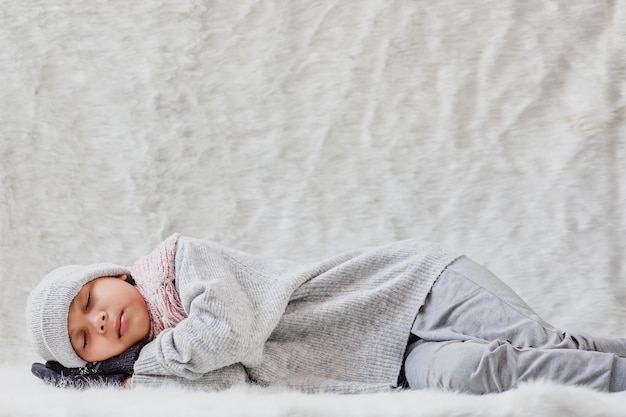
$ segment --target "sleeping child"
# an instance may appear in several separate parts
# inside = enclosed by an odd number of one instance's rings
[[[524,381],[540,379],[589,387],[601,391],[626,390],[626,338],[600,338],[564,332],[540,319],[510,288],[482,266],[436,244],[411,240],[350,251],[319,262],[304,263],[261,258],[208,241],[174,235],[129,268],[112,264],[64,266],[49,273],[31,293],[27,305],[27,327],[34,349],[47,363],[33,363],[32,372],[49,384],[81,388],[101,385],[140,386],[174,385],[207,390],[223,390],[238,384],[285,387],[310,392],[362,393],[402,388],[419,389],[430,388],[480,394],[509,390]]]

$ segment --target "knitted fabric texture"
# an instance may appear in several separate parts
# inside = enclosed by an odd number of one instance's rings
[[[172,382],[187,387],[198,387],[201,379],[205,390],[220,389],[243,380],[252,380],[262,386],[280,386],[311,392],[325,391],[355,393],[388,390],[396,386],[412,324],[418,311],[438,276],[458,255],[435,244],[410,240],[377,247],[363,248],[343,253],[321,261],[302,263],[287,260],[263,258],[211,242],[182,236],[176,244],[176,284],[182,304],[192,320],[183,320],[175,328],[163,331],[153,343],[146,344],[134,365],[133,386],[161,386]]]
[[[163,329],[174,327],[187,316],[182,306],[178,292],[175,286],[175,266],[174,266],[177,242],[180,235],[177,233],[170,236],[148,255],[138,259],[131,268],[131,274],[136,283],[136,287],[146,301],[150,317],[150,330],[148,338],[152,341]]]

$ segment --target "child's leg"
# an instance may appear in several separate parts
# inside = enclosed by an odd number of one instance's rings
[[[447,268],[436,283],[416,318],[411,332],[420,339],[409,348],[404,368],[409,385],[413,388],[436,386],[474,392],[492,392],[516,386],[519,381],[541,378],[572,384],[582,384],[604,390],[626,389],[626,360],[617,357],[626,357],[626,339],[596,338],[579,334],[566,333],[545,322],[505,284],[483,267],[466,258],[461,258]]]
[[[518,348],[561,348],[590,350],[614,353],[619,356],[626,357],[626,338],[600,338],[564,332],[542,320],[516,293],[485,268],[467,258],[461,258],[448,267],[433,287],[424,306],[420,310],[411,332],[421,339],[432,341],[469,340],[490,342],[496,340],[507,342]]]
[[[410,346],[404,369],[406,378],[411,389],[440,388],[469,393],[480,394],[504,391],[516,387],[520,382],[542,379],[570,385],[576,384],[603,391],[626,391],[626,358],[620,358],[610,353],[568,349],[519,349],[506,342],[463,341],[432,342],[420,340]]]

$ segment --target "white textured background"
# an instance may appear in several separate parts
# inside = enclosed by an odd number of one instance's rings
[[[470,1],[368,0],[228,0],[127,1],[0,0],[0,359],[0,415],[171,415],[175,392],[117,392],[79,393],[47,389],[28,373],[34,359],[26,338],[23,313],[28,292],[48,270],[63,264],[107,261],[130,264],[174,231],[269,256],[313,261],[345,249],[411,237],[437,241],[462,251],[494,270],[548,320],[564,329],[626,337],[626,0],[474,0]],[[180,393],[180,415],[260,415],[336,416],[447,415],[454,411],[468,415],[626,415],[626,396],[532,383],[512,393],[478,398],[427,393],[355,397],[310,397],[289,393],[235,391],[216,395]],[[93,409],[96,398],[116,407]]]

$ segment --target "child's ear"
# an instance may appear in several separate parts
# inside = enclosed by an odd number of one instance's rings
[[[118,278],[122,279],[128,283],[134,286],[137,284],[130,274],[122,274],[124,275],[120,275]]]

